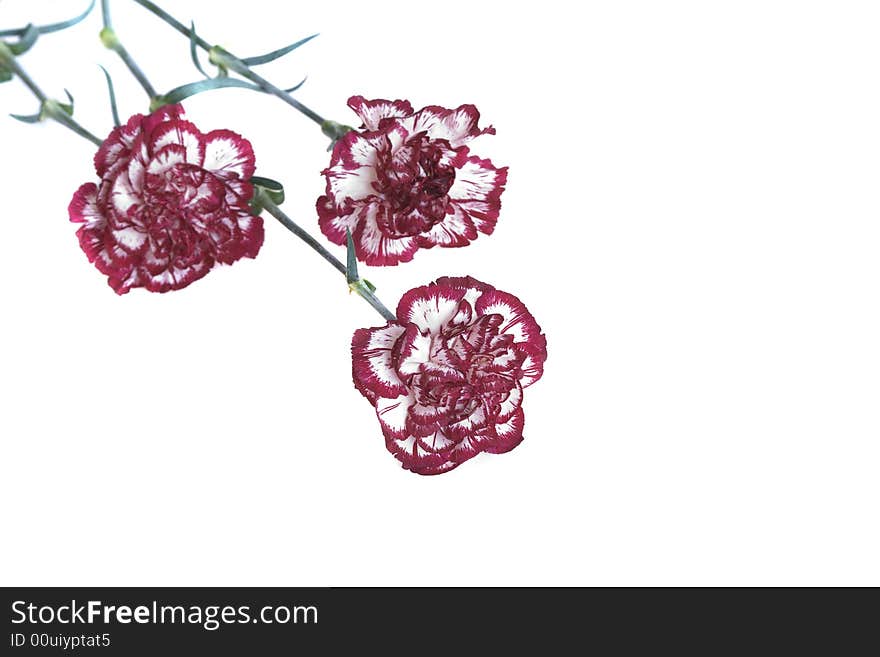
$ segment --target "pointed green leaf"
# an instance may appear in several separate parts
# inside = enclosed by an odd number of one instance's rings
[[[347,250],[346,271],[346,280],[350,286],[355,284],[360,280],[358,274],[356,254],[353,238],[350,230],[346,229]]]
[[[46,34],[63,30],[77,24],[86,18],[91,12],[95,4],[95,0],[91,0],[88,6],[84,12],[77,16],[68,20],[62,22],[40,26],[36,28],[39,34]],[[29,26],[28,27],[0,31],[0,37],[5,37],[12,36],[23,37]]]
[[[314,34],[290,45],[263,55],[240,59],[241,62],[248,66],[255,66],[268,63],[285,55],[291,52],[319,35]]]
[[[368,287],[371,292],[375,292],[377,288],[376,287],[376,286],[366,279],[362,279],[362,282]]]
[[[11,80],[13,76],[11,71],[7,69],[0,66],[0,83],[6,82]]]
[[[66,21],[38,27],[40,34],[45,34],[60,31],[73,26],[84,20],[91,12],[95,4],[95,0],[91,0],[85,11],[79,15]]]
[[[190,34],[190,52],[193,63],[198,70],[206,79],[211,77],[206,73],[201,64],[198,56],[195,25],[193,20],[191,23]]]
[[[252,176],[250,181],[254,186],[259,188],[267,194],[271,201],[277,205],[281,205],[285,199],[285,195],[283,185],[279,182],[269,178],[258,176]]]
[[[287,93],[290,93],[299,89],[305,82],[307,78],[306,76],[301,82],[294,86],[283,90]]]
[[[70,103],[58,103],[58,106],[62,108],[68,115],[72,116],[74,109],[74,99],[70,93],[66,88],[65,93]]]
[[[259,88],[248,82],[233,78],[212,78],[180,86],[170,91],[160,98],[162,104],[174,104],[199,93],[216,89],[232,87],[246,88],[253,90],[259,90]]]
[[[25,29],[19,41],[14,44],[8,44],[10,51],[15,55],[21,55],[28,51],[35,43],[40,33],[38,28],[34,24],[29,24]]]
[[[109,73],[104,67],[99,65],[103,72],[107,83],[112,115],[114,126],[118,126],[121,124],[118,112],[115,92],[113,83]]]
[[[41,121],[43,117],[41,111],[36,114],[32,115],[24,115],[10,114],[11,117],[21,122],[30,124],[37,123]]]

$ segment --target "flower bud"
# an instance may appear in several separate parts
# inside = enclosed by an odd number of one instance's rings
[[[104,27],[99,34],[100,39],[102,43],[107,49],[115,50],[120,46],[120,41],[112,28],[108,27]]]

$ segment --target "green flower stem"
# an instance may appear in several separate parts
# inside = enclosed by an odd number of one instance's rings
[[[115,52],[120,58],[150,98],[150,101],[157,97],[157,92],[144,73],[137,64],[120,41],[112,27],[112,22],[109,7],[109,0],[102,0],[102,10],[103,28],[100,34],[101,41],[105,47]]]
[[[288,93],[274,85],[258,74],[232,54],[217,48],[210,50],[210,57],[213,63],[225,65],[230,70],[235,72],[259,86],[264,92],[277,97],[322,127],[327,121],[321,116],[295,99]]]
[[[277,97],[322,127],[327,122],[323,117],[295,99],[288,93],[263,78],[232,54],[215,47],[196,34],[194,40],[198,47],[207,52],[215,64],[220,63],[259,86],[264,92]],[[191,29],[180,22],[149,0],[133,0],[138,4],[152,13],[187,38],[191,38]]]
[[[258,200],[260,206],[279,221],[285,227],[307,244],[345,276],[347,272],[345,264],[335,257],[316,240],[291,219],[263,192],[258,192],[260,196]],[[385,320],[396,321],[396,315],[389,310],[363,282],[360,280],[349,285],[350,289],[363,297]]]
[[[66,127],[70,130],[89,141],[98,147],[102,146],[103,141],[78,123],[54,101],[48,100],[43,106],[43,111],[47,117]]]
[[[349,285],[350,289],[358,294],[363,298],[386,320],[396,322],[397,318],[395,314],[388,309],[376,296],[374,292],[369,289],[364,282],[359,280],[355,283]]]
[[[46,95],[20,66],[14,57],[6,58],[0,55],[3,62],[28,88],[41,103],[45,103],[48,99]]]
[[[104,27],[112,29],[112,19],[108,0],[102,0],[101,6],[102,14],[102,21]]]
[[[272,201],[264,195],[259,200],[260,205],[290,231],[305,242],[343,275],[347,272],[345,265],[324,247],[314,238],[291,219]]]
[[[102,144],[102,140],[76,122],[57,102],[49,99],[46,95],[21,66],[7,46],[0,41],[0,63],[14,73],[28,88],[39,101],[41,105],[41,115],[48,117],[91,142],[99,148]]]

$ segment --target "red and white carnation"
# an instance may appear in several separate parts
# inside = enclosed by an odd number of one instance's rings
[[[346,242],[346,230],[352,231],[358,259],[370,265],[394,265],[411,260],[419,248],[466,246],[481,233],[492,234],[501,208],[500,198],[507,179],[507,167],[497,168],[488,160],[470,154],[468,142],[483,134],[495,134],[494,128],[478,128],[479,113],[474,105],[462,105],[456,109],[428,106],[414,113],[409,101],[366,100],[355,95],[347,102],[363,122],[361,130],[349,132],[336,143],[329,168],[325,169],[326,193],[317,200],[320,228],[330,241],[343,246]]]
[[[500,453],[514,449],[523,439],[523,390],[541,377],[546,356],[546,339],[532,315],[517,297],[469,277],[444,277],[429,285],[410,290],[399,301],[396,320],[382,327],[356,330],[352,342],[354,385],[374,406],[384,434],[387,448],[407,469],[420,474],[439,474],[450,470],[481,452]]]
[[[95,155],[95,165],[100,184],[86,183],[79,188],[69,206],[70,221],[83,224],[77,232],[82,249],[119,295],[139,286],[156,293],[180,289],[206,275],[216,263],[230,264],[243,257],[255,258],[264,240],[262,219],[251,214],[248,203],[254,192],[249,180],[254,172],[254,154],[249,142],[230,130],[215,130],[204,134],[183,118],[182,106],[166,106],[148,116],[135,115],[124,125],[114,129]]]

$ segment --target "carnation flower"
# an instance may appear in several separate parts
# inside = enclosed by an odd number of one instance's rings
[[[206,275],[216,263],[230,264],[244,257],[256,257],[264,238],[262,219],[251,214],[248,203],[254,192],[249,181],[254,171],[254,155],[249,142],[230,130],[215,130],[203,135],[193,124],[183,119],[183,107],[167,106],[148,116],[135,115],[124,125],[114,129],[95,155],[95,167],[101,183],[86,183],[79,188],[69,206],[70,221],[83,224],[77,232],[82,249],[119,295],[139,286],[156,293],[180,289]]]
[[[473,105],[463,105],[453,110],[431,105],[414,113],[408,101],[367,100],[355,95],[347,102],[363,121],[362,130],[349,132],[336,143],[329,168],[323,172],[326,178],[326,193],[317,200],[320,229],[333,243],[345,245],[347,228],[353,235],[358,259],[369,265],[393,265],[411,260],[419,248],[466,246],[481,233],[493,233],[501,206],[500,197],[507,179],[507,167],[497,168],[488,160],[471,155],[467,143],[483,134],[494,134],[494,128],[478,128],[479,113]]]
[[[523,439],[523,390],[541,377],[546,356],[546,340],[534,318],[518,298],[472,278],[443,277],[428,285],[411,290],[402,297],[397,308],[397,321],[388,322],[387,326],[356,330],[352,342],[354,385],[374,406],[384,434],[387,448],[407,469],[420,474],[438,474],[450,470],[481,452],[500,453],[514,449]]]

